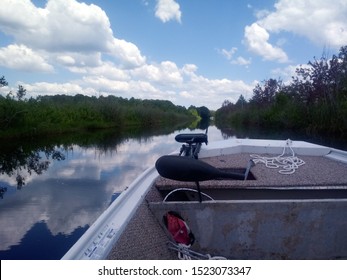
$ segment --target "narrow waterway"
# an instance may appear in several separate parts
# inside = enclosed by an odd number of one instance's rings
[[[140,174],[155,163],[157,158],[180,148],[180,144],[174,141],[175,135],[179,133],[205,132],[205,130],[193,130],[185,129],[172,132],[154,132],[150,134],[134,136],[114,136],[107,138],[83,139],[66,141],[62,144],[46,145],[29,148],[22,144],[14,148],[7,154],[0,152],[0,188],[1,192],[0,205],[0,259],[60,259],[66,252],[120,193]],[[208,130],[209,141],[223,140],[235,136],[235,132],[228,130],[220,130],[211,125]],[[257,136],[245,134],[237,137],[271,138],[263,135]],[[275,139],[287,139],[286,135],[278,135]]]

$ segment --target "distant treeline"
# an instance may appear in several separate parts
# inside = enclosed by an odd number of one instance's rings
[[[188,110],[182,106],[176,106],[171,101],[155,100],[141,100],[132,98],[128,99],[112,96],[89,97],[80,94],[73,96],[64,95],[46,96],[40,96],[36,98],[25,99],[26,90],[20,85],[15,95],[11,92],[5,97],[0,95],[0,137],[42,135],[77,131],[83,129],[88,129],[117,128],[122,129],[134,126],[149,127],[171,125],[181,123],[188,123],[194,121],[196,117],[192,114],[193,107]],[[5,78],[1,76],[0,81],[1,86],[7,86]]]
[[[241,95],[235,105],[225,100],[222,107],[216,111],[215,118],[217,126],[224,126],[227,124],[234,126],[258,127],[276,129],[293,129],[304,130],[309,133],[330,134],[341,136],[347,136],[347,45],[340,49],[339,55],[334,55],[329,59],[324,53],[320,59],[315,59],[308,62],[309,67],[305,67],[301,66],[296,69],[296,75],[292,77],[290,84],[285,84],[279,79],[272,79],[266,80],[261,84],[257,84],[253,90],[253,97],[248,101]]]

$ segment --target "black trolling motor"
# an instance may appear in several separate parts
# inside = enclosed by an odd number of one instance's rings
[[[212,166],[205,162],[195,159],[192,157],[185,157],[170,155],[166,155],[159,158],[156,162],[155,166],[158,172],[162,177],[178,181],[191,182],[196,182],[199,199],[200,203],[202,200],[199,182],[201,181],[230,179],[233,180],[247,180],[250,168],[255,164],[251,159],[246,169],[245,173],[231,172],[226,172]]]

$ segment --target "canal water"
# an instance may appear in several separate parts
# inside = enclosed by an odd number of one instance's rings
[[[126,137],[115,140],[110,139],[92,143],[80,144],[45,145],[31,149],[21,145],[11,148],[8,154],[0,154],[0,186],[1,190],[0,207],[0,259],[60,259],[66,252],[120,193],[142,172],[155,163],[156,159],[179,148],[180,144],[175,142],[174,137],[177,133],[204,132],[204,130],[194,130],[184,129],[162,135]],[[214,127],[209,127],[209,140],[215,140],[223,139],[221,132]]]
[[[37,143],[14,145],[0,151],[0,259],[38,259],[42,260],[55,259],[60,259],[120,193],[139,175],[149,167],[153,165],[160,156],[171,152],[180,148],[180,144],[173,139],[177,133],[204,133],[203,129],[184,129],[168,132],[156,132],[123,136],[111,135],[91,139],[87,136],[81,136],[78,140],[74,138],[61,141],[50,141],[54,144],[41,144]],[[235,136],[234,132],[230,130],[220,130],[211,125],[208,129],[209,141],[223,140]],[[255,137],[244,132],[240,137]],[[287,139],[286,135],[278,135],[277,139]]]

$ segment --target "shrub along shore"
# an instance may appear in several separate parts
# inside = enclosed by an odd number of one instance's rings
[[[222,107],[216,111],[215,120],[217,126],[224,126],[228,124],[232,126],[249,127],[256,127],[274,129],[287,129],[302,130],[308,133],[313,134],[332,135],[340,137],[347,137],[347,45],[340,49],[340,53],[329,58],[323,54],[321,58],[309,61],[307,66],[301,66],[296,69],[296,75],[292,77],[291,82],[285,84],[279,79],[273,79],[265,80],[262,84],[258,84],[253,90],[253,95],[248,102],[242,95],[235,104],[225,100]]]

